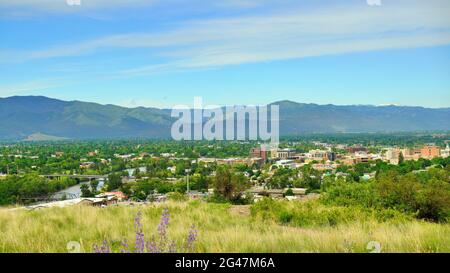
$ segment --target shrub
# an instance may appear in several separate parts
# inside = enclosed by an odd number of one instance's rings
[[[430,171],[419,174],[410,173],[402,175],[394,171],[388,171],[380,173],[374,181],[362,182],[338,182],[332,185],[327,185],[326,191],[322,196],[321,200],[324,204],[344,206],[358,206],[381,210],[395,210],[402,213],[422,219],[444,222],[450,217],[450,190],[449,171],[442,169],[431,169]]]
[[[167,194],[167,199],[178,202],[188,201],[188,197],[184,194],[177,192],[172,192]]]

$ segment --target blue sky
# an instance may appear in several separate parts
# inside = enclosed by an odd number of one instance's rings
[[[190,0],[81,0],[81,5],[69,6],[65,0],[24,0],[18,1],[0,0],[0,97],[19,95],[42,95],[67,100],[78,100],[117,104],[130,107],[141,106],[169,107],[178,104],[192,104],[194,96],[202,96],[205,104],[261,104],[287,99],[300,102],[328,104],[420,105],[430,107],[450,107],[450,0],[346,0],[277,0],[232,0],[212,1]]]

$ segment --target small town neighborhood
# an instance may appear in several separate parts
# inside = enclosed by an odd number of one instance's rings
[[[186,183],[185,195],[189,199],[206,199],[214,194],[214,188],[202,189],[189,189],[190,169],[178,170],[175,162],[182,161],[196,166],[200,165],[206,168],[210,166],[246,166],[246,170],[241,173],[251,182],[250,187],[243,192],[243,196],[250,195],[254,203],[266,196],[277,199],[286,199],[290,201],[308,200],[318,198],[319,194],[304,187],[296,187],[292,185],[285,187],[276,187],[268,183],[279,169],[299,170],[306,166],[310,166],[321,177],[312,177],[318,179],[319,183],[329,176],[345,178],[351,174],[339,169],[343,166],[350,167],[359,164],[367,164],[380,161],[395,165],[408,160],[417,161],[421,159],[445,158],[449,157],[450,149],[448,142],[445,147],[440,147],[432,143],[412,148],[390,147],[373,147],[360,145],[332,144],[315,141],[310,143],[317,148],[305,152],[299,152],[294,148],[298,143],[285,143],[286,148],[279,148],[266,150],[264,145],[250,149],[247,157],[233,157],[217,158],[211,157],[181,158],[175,153],[161,153],[157,156],[148,151],[137,154],[114,154],[114,158],[126,163],[133,163],[138,164],[148,158],[155,160],[165,159],[174,164],[166,166],[166,171],[172,174],[165,178],[166,182],[175,184],[181,182]],[[132,198],[120,190],[112,191],[107,191],[106,183],[109,175],[92,174],[92,170],[99,164],[107,166],[111,164],[112,158],[99,158],[100,151],[96,150],[87,152],[86,157],[80,158],[79,170],[87,174],[48,174],[40,176],[52,179],[70,178],[78,180],[80,184],[72,186],[75,192],[65,189],[42,200],[26,206],[27,209],[35,209],[76,205],[85,205],[103,207],[114,205],[142,205],[153,202],[166,202],[173,192],[159,193],[156,189],[144,199]],[[120,178],[123,184],[136,183],[142,180],[146,180],[147,166],[139,166],[135,168],[128,168]],[[83,195],[80,185],[88,185],[91,181],[96,181],[96,194],[88,197]],[[40,156],[19,154],[0,154],[1,157],[11,157],[18,159],[25,157],[32,160],[37,160]],[[376,171],[361,174],[360,180],[374,179]],[[64,152],[58,151],[51,154],[51,158],[59,158],[64,157]],[[296,172],[297,179],[302,179],[305,172]],[[214,177],[216,171],[210,171],[209,176]],[[0,174],[0,179],[6,177],[6,174]],[[30,167],[36,170],[36,165]],[[426,171],[422,169],[413,172]]]

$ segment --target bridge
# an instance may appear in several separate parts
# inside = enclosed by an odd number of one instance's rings
[[[21,198],[22,202],[50,202],[54,201],[67,200],[79,198],[80,196],[76,194],[67,192],[60,192],[56,193],[52,193],[45,195],[38,196],[25,198]]]
[[[55,178],[68,177],[66,178],[81,179],[93,180],[102,179],[107,179],[108,177],[108,175],[88,175],[70,174],[50,174],[46,175],[40,175],[41,177],[50,178],[50,179]]]

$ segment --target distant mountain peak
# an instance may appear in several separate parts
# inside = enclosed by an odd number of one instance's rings
[[[17,140],[27,138],[31,140],[38,139],[51,139],[55,136],[73,139],[114,138],[169,138],[172,125],[174,121],[169,110],[139,107],[135,108],[127,108],[111,104],[105,105],[79,101],[66,101],[54,99],[43,96],[16,96],[7,98],[0,98],[0,119],[3,123],[0,127],[0,139],[13,139]],[[450,131],[450,108],[435,109],[419,107],[391,106],[343,105],[324,105],[300,103],[289,100],[281,100],[270,105],[280,105],[280,135],[296,135],[305,133],[364,132],[434,131]]]

